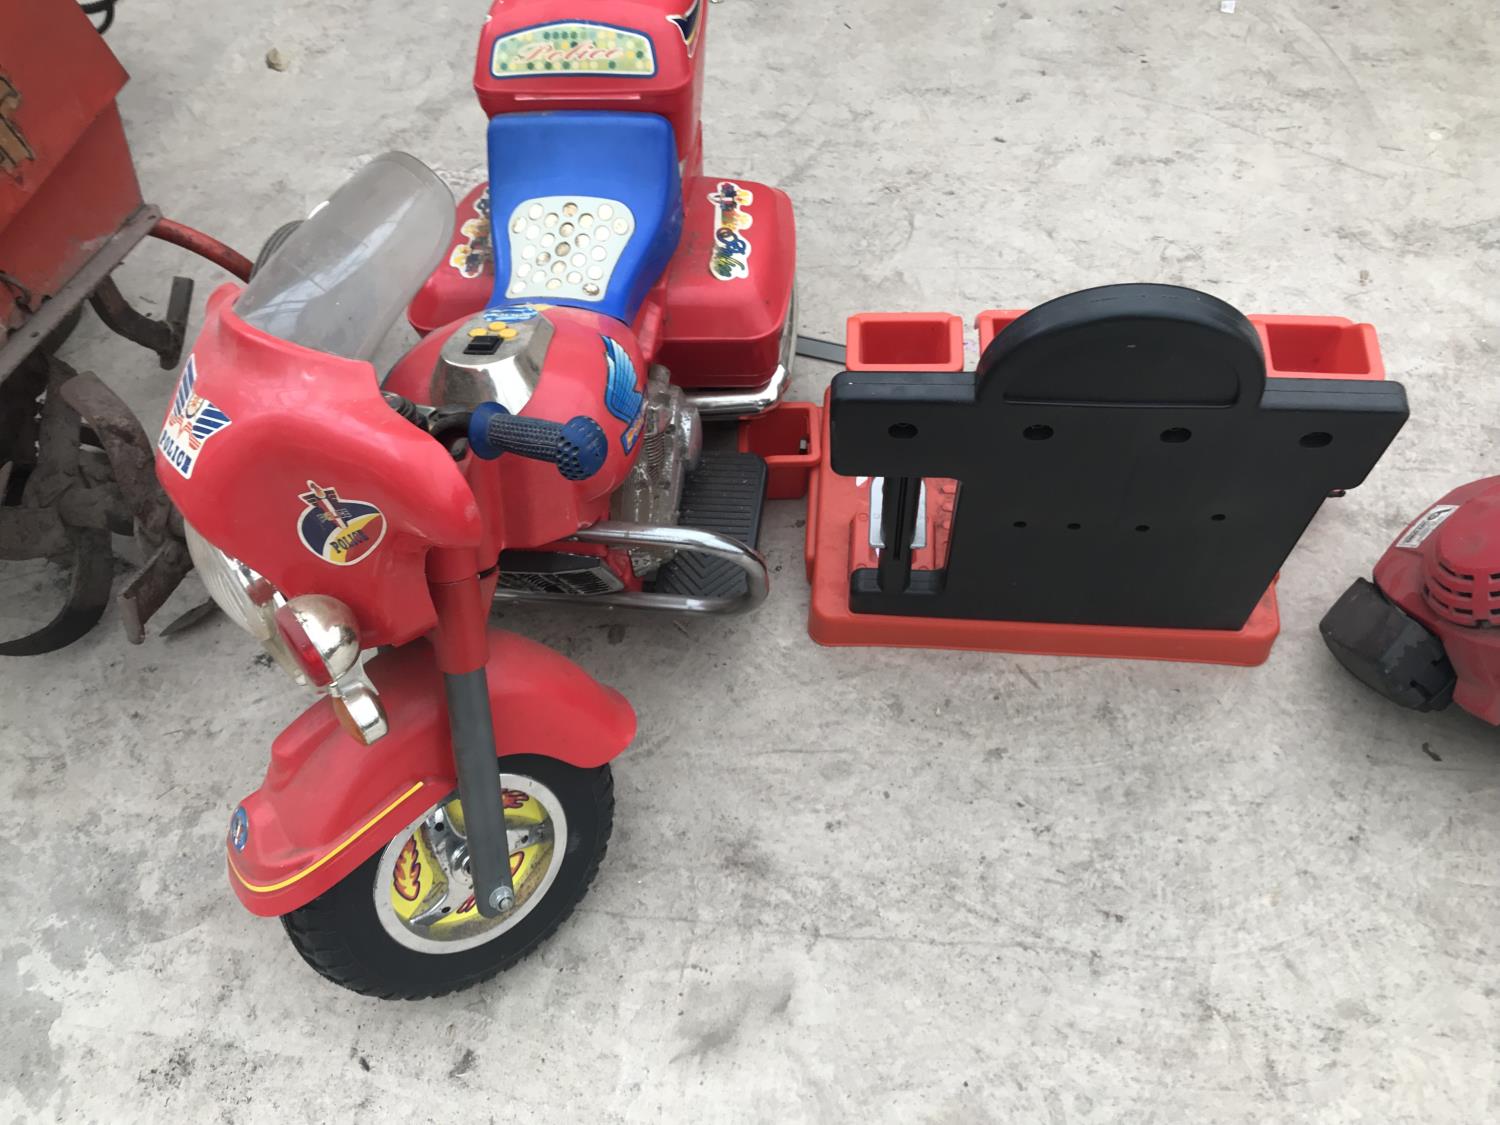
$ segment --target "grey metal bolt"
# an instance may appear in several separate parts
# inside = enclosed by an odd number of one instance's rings
[[[507,910],[513,906],[515,901],[514,890],[501,886],[493,891],[490,898],[490,906],[498,912]]]

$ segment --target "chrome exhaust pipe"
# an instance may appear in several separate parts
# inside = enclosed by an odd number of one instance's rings
[[[736,597],[714,597],[630,590],[596,594],[575,594],[496,588],[495,601],[533,601],[564,602],[576,605],[599,605],[680,613],[737,614],[750,611],[762,603],[770,592],[768,565],[757,551],[730,537],[694,528],[605,521],[580,531],[565,542],[593,543],[631,551],[658,553],[687,551],[728,560],[736,564],[747,576],[747,593]]]
[[[785,395],[790,381],[788,367],[779,364],[770,381],[764,388],[746,391],[719,391],[707,392],[691,391],[687,393],[687,400],[705,420],[719,420],[750,417],[766,412],[779,404]]]
[[[771,410],[781,402],[788,390],[792,365],[797,346],[797,324],[798,298],[794,287],[789,303],[780,343],[778,366],[767,385],[759,390],[739,391],[688,392],[687,398],[704,419],[748,418]]]

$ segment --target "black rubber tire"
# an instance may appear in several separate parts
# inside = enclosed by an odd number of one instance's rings
[[[520,756],[503,759],[499,768],[506,774],[527,774],[551,789],[561,803],[568,822],[568,838],[559,873],[543,900],[512,929],[489,942],[456,954],[425,954],[398,944],[386,932],[375,913],[374,884],[382,852],[378,852],[312,903],[281,917],[289,938],[303,959],[325,978],[356,993],[388,999],[422,999],[440,996],[483,982],[520,961],[558,928],[587,892],[606,853],[613,822],[614,797],[611,768],[579,769],[546,757]]]
[[[252,267],[250,277],[253,279],[270,259],[302,224],[306,220],[294,220],[283,225],[273,232],[264,243]]]

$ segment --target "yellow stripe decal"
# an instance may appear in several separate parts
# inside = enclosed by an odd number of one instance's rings
[[[297,882],[321,868],[347,849],[389,814],[423,788],[425,782],[418,782],[329,852],[302,870],[276,883],[262,885],[249,882],[235,866],[232,851],[229,858],[229,866],[234,875],[245,888],[255,893],[271,893],[285,888]]]

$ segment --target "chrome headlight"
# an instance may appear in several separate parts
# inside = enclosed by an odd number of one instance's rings
[[[375,689],[357,674],[362,647],[353,611],[338,599],[323,595],[303,595],[287,600],[271,583],[252,568],[220,550],[184,521],[184,530],[191,557],[209,594],[228,617],[255,638],[297,683],[312,686],[331,697],[337,717],[349,733],[368,746],[388,731],[386,716]]]
[[[229,556],[209,542],[184,520],[185,537],[192,560],[210,596],[229,618],[259,641],[269,644],[276,636],[274,613],[283,600],[272,584],[247,565]]]

